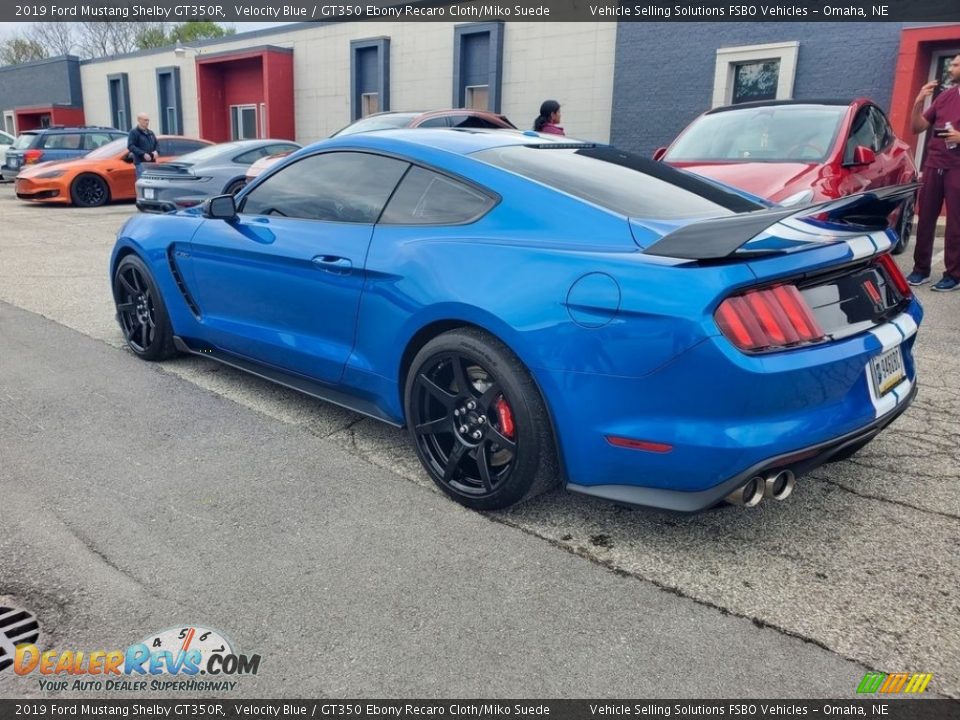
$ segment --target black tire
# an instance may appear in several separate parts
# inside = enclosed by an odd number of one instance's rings
[[[118,319],[128,347],[140,358],[150,361],[164,360],[177,354],[173,339],[173,329],[160,292],[147,266],[138,256],[131,254],[124,257],[118,264],[113,280],[113,291]]]
[[[902,254],[907,248],[910,242],[913,229],[913,224],[915,201],[911,198],[904,203],[897,226],[898,241],[892,250],[892,254],[897,255]]]
[[[88,173],[77,176],[71,185],[71,198],[74,205],[80,207],[97,207],[106,204],[110,198],[109,189],[105,180],[97,175]]]
[[[246,178],[242,178],[231,181],[224,189],[224,194],[235,195],[246,186]]]
[[[523,364],[502,342],[477,329],[463,328],[441,334],[427,343],[415,356],[405,383],[405,409],[408,428],[419,459],[438,487],[456,501],[474,510],[500,510],[545,492],[558,482],[558,463],[549,417],[539,391]]]

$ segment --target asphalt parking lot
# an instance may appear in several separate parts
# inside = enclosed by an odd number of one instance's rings
[[[196,617],[225,625],[283,669],[282,677],[266,673],[241,689],[246,695],[413,696],[850,696],[865,671],[934,673],[931,692],[960,698],[960,295],[918,290],[926,311],[917,346],[920,394],[911,409],[858,456],[803,477],[791,499],[747,510],[731,507],[691,516],[624,508],[559,491],[509,511],[481,516],[467,512],[432,490],[402,432],[198,358],[181,358],[158,366],[139,362],[126,350],[114,319],[106,268],[115,232],[134,207],[128,204],[85,210],[24,204],[4,184],[0,188],[0,433],[0,519],[0,597],[38,611],[49,638],[61,644],[111,646]],[[0,696],[41,695],[34,684],[0,673]],[[346,582],[337,598],[324,594],[333,584]]]

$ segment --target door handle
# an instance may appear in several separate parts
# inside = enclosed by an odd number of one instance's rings
[[[352,270],[352,262],[347,258],[338,256],[320,255],[311,259],[314,265],[324,271],[339,274],[349,274]]]

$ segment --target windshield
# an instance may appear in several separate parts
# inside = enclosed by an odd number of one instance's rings
[[[103,159],[113,157],[127,148],[128,143],[127,138],[118,138],[88,153],[85,157],[89,159]]]
[[[392,114],[372,116],[365,118],[345,127],[332,136],[350,135],[355,133],[398,128],[407,127],[412,120],[420,114],[418,113],[390,113]]]
[[[475,152],[472,157],[523,176],[625,216],[650,219],[672,219],[721,216],[760,209],[762,206],[697,177],[662,164],[608,147],[554,148],[547,146],[514,145]]]
[[[784,105],[736,109],[705,115],[696,120],[669,150],[664,159],[668,161],[824,162],[834,142],[847,106],[795,105]]]

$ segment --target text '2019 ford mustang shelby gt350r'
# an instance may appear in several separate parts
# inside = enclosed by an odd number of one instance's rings
[[[747,505],[791,493],[795,477],[820,464],[855,453],[909,405],[916,391],[912,348],[923,311],[888,253],[896,238],[885,220],[916,187],[890,188],[802,209],[773,207],[715,183],[606,147],[517,131],[398,130],[330,139],[294,153],[235,196],[212,198],[200,209],[131,218],[119,232],[110,267],[118,318],[129,347],[143,359],[160,360],[180,350],[204,355],[407,429],[425,469],[442,490],[470,508],[506,508],[562,480],[568,489],[622,502],[693,511],[727,499]]]

